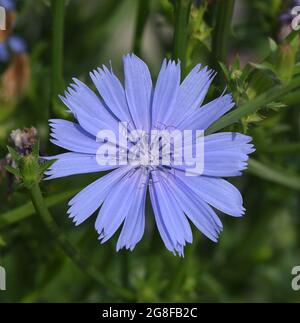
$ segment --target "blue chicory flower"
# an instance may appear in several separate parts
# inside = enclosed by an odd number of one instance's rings
[[[0,0],[0,6],[5,8],[6,10],[11,11],[15,11],[16,9],[16,1],[14,0]]]
[[[123,226],[117,244],[117,250],[124,248],[132,250],[143,236],[145,227],[145,203],[147,191],[149,191],[156,224],[166,248],[175,254],[183,256],[185,243],[192,243],[192,233],[189,220],[208,238],[216,242],[222,229],[222,224],[214,208],[235,217],[241,217],[245,211],[241,194],[233,185],[220,177],[238,176],[247,166],[248,154],[254,151],[251,137],[239,133],[223,132],[204,136],[204,170],[201,176],[185,176],[184,167],[166,166],[149,167],[143,164],[118,166],[102,166],[97,163],[97,152],[100,144],[96,140],[99,129],[110,129],[114,132],[118,132],[118,121],[128,122],[133,128],[151,130],[160,127],[184,130],[206,129],[234,106],[231,95],[225,94],[208,103],[202,104],[215,74],[206,67],[195,66],[181,84],[180,63],[164,60],[155,86],[153,86],[149,70],[145,63],[135,55],[129,54],[124,57],[125,88],[111,70],[104,66],[92,72],[90,76],[100,95],[99,96],[83,83],[76,78],[61,99],[79,123],[58,119],[49,120],[52,131],[52,143],[70,151],[47,159],[57,160],[46,172],[49,180],[70,175],[112,170],[111,172],[92,183],[70,200],[68,214],[78,226],[100,208],[95,224],[99,239],[103,243],[112,237],[119,227]]]

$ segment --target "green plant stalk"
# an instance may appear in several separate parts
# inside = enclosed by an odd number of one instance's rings
[[[298,175],[298,177],[290,174],[284,173],[281,171],[273,169],[253,159],[249,159],[248,164],[248,172],[259,177],[267,180],[296,190],[300,190],[300,179]]]
[[[259,149],[261,152],[265,152],[275,154],[282,154],[282,153],[286,154],[291,153],[295,153],[300,152],[300,142],[297,142],[293,143],[275,144],[263,146]]]
[[[226,60],[228,44],[229,37],[234,6],[235,0],[227,0],[225,1],[218,1],[216,7],[216,23],[212,33],[212,52],[215,57],[217,61],[225,62]]]
[[[36,211],[40,216],[46,227],[53,238],[71,260],[75,264],[86,274],[98,284],[101,286],[106,288],[117,296],[118,296],[127,300],[133,300],[134,296],[131,292],[126,289],[119,286],[110,281],[105,277],[95,268],[86,261],[74,248],[69,242],[65,236],[61,231],[56,223],[53,218],[45,204],[39,185],[36,183],[29,188],[28,188],[32,201]]]
[[[254,99],[248,102],[242,106],[235,109],[231,112],[225,115],[218,120],[214,123],[206,130],[205,134],[210,134],[218,131],[238,121],[249,114],[256,112],[259,109],[264,107],[268,104],[274,101],[279,100],[284,96],[296,89],[300,87],[300,76],[292,80],[287,86],[277,85],[273,87],[264,93],[260,95]]]
[[[35,214],[35,209],[31,201],[29,201],[23,205],[0,215],[0,230],[19,221],[23,220],[29,217],[34,214]],[[45,198],[45,203],[48,208],[60,203],[68,199],[77,193],[78,193],[81,188],[79,189],[75,189],[60,193],[54,195],[49,197]]]
[[[135,28],[134,36],[133,51],[137,56],[140,56],[141,52],[142,40],[142,38],[149,14],[149,5],[150,1],[138,0],[137,8],[137,12]]]
[[[65,0],[51,0],[52,14],[52,37],[51,60],[51,106],[54,110],[58,102],[58,95],[64,86],[63,73],[63,54],[64,32],[64,28],[65,6]],[[50,114],[52,115],[55,111],[51,111]]]
[[[183,75],[186,67],[186,54],[187,50],[188,30],[188,25],[191,6],[191,0],[176,0],[174,7],[175,13],[175,24],[173,42],[173,59],[175,60],[180,59],[183,73]]]

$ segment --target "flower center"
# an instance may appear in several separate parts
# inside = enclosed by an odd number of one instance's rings
[[[161,136],[153,134],[151,136],[146,132],[138,141],[134,143],[132,147],[129,149],[128,158],[129,164],[133,166],[143,167],[150,168],[148,167],[154,168],[162,165],[166,162],[170,161],[170,148],[165,151],[164,146],[169,144],[162,140]]]

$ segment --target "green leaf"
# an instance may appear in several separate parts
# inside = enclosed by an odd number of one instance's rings
[[[40,169],[41,173],[43,173],[54,164],[57,160],[56,159],[54,160],[48,160],[44,162],[40,165]]]
[[[21,158],[20,154],[13,148],[9,146],[7,146],[7,148],[9,152],[12,157],[13,160],[17,163]]]
[[[247,123],[253,123],[262,121],[264,119],[263,116],[258,113],[254,113],[252,114],[251,114],[245,117],[245,119],[243,121]]]
[[[277,56],[275,61],[276,65],[277,74],[280,79],[284,84],[288,84],[290,81],[292,77],[296,61],[296,54],[298,49],[299,37],[295,37],[290,43],[283,43],[279,48],[277,52]]]
[[[231,80],[230,79],[230,72],[226,66],[221,62],[219,62],[219,64],[225,76],[227,81]]]
[[[267,62],[260,63],[262,64],[250,62],[250,65],[255,68],[259,70],[268,70],[274,72],[272,73],[276,73],[275,69],[274,68],[271,63]]]
[[[250,100],[254,98],[263,93],[271,88],[275,85],[274,80],[275,78],[276,80],[276,74],[270,70],[265,70],[259,69],[254,71],[254,72],[249,79],[248,84],[248,86],[246,90],[247,95],[249,99]],[[280,84],[279,80],[277,83]]]
[[[276,52],[276,51],[278,48],[278,46],[276,42],[270,37],[269,38],[269,45],[271,52]]]
[[[12,174],[17,177],[21,177],[20,171],[16,168],[14,168],[11,166],[8,165],[4,167],[6,168],[4,169],[8,170],[6,171]]]
[[[34,157],[38,158],[39,156],[39,145],[40,147],[39,142],[37,139],[37,141],[34,145],[32,149],[32,153]]]
[[[272,102],[268,104],[267,104],[266,108],[267,106],[267,108],[275,111],[279,111],[282,108],[286,107],[287,105],[283,103],[279,102]]]

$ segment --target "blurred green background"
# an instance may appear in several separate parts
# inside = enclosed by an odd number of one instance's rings
[[[0,202],[0,265],[5,267],[7,275],[7,291],[0,291],[0,302],[69,302],[140,301],[220,302],[300,302],[300,293],[291,289],[291,271],[300,261],[300,82],[280,97],[272,96],[278,89],[290,86],[300,73],[299,39],[297,33],[292,31],[290,10],[298,1],[262,0],[211,1],[165,0],[18,0],[14,32],[23,37],[27,44],[26,61],[10,75],[10,86],[16,89],[9,98],[3,95],[9,93],[3,82],[0,88]],[[97,269],[107,284],[96,283],[88,274],[81,271],[64,253],[50,236],[40,219],[33,210],[28,194],[5,170],[7,144],[13,145],[9,135],[14,129],[34,126],[38,131],[42,154],[52,154],[60,151],[48,142],[48,117],[66,117],[64,109],[57,99],[57,94],[62,93],[72,77],[77,77],[91,85],[88,73],[99,65],[112,63],[115,72],[122,78],[122,55],[133,51],[147,62],[155,80],[163,57],[179,57],[187,71],[198,62],[218,70],[218,76],[206,99],[213,99],[226,88],[233,93],[238,109],[266,93],[267,101],[262,102],[256,110],[244,115],[233,125],[228,126],[226,130],[236,130],[253,136],[256,148],[249,167],[242,177],[229,180],[241,189],[247,211],[243,218],[237,219],[221,214],[224,229],[218,244],[213,243],[194,230],[194,243],[186,247],[185,258],[175,257],[166,250],[156,230],[150,204],[147,208],[146,233],[133,252],[115,250],[116,236],[104,245],[100,245],[94,227],[95,215],[77,228],[67,217],[67,200],[100,174],[79,175],[40,184],[58,225],[78,251]],[[13,61],[12,57],[6,62],[0,63],[0,78],[4,76]],[[129,300],[116,291],[124,288],[130,290],[134,298]]]

